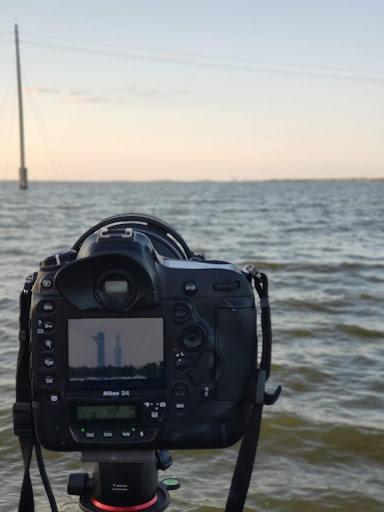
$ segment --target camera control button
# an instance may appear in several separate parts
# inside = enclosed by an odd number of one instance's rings
[[[181,336],[181,342],[183,346],[187,349],[194,350],[198,349],[203,343],[205,339],[204,331],[198,326],[190,325],[183,330]]]
[[[53,403],[57,403],[59,400],[59,395],[57,394],[51,394],[49,397],[50,402]]]
[[[93,440],[94,439],[97,437],[97,432],[93,430],[84,430],[82,433],[85,439],[89,440]]]
[[[141,429],[137,431],[137,433],[138,437],[142,439],[146,437],[146,431]]]
[[[55,377],[51,375],[48,375],[44,376],[44,383],[49,386],[53,386],[54,385],[56,381],[55,382]]]
[[[191,309],[189,305],[182,302],[178,302],[180,303],[174,305],[172,311],[173,315],[176,321],[183,322],[189,318],[190,313]]]
[[[111,439],[114,438],[115,434],[116,433],[112,430],[105,430],[101,432],[103,433],[102,434],[103,438],[107,439]]]
[[[54,308],[54,304],[51,302],[48,301],[43,303],[43,308],[44,312],[49,313],[53,312]]]
[[[76,259],[77,253],[74,249],[66,252],[61,252],[57,254],[50,256],[46,258],[40,262],[40,270],[51,270],[55,269],[56,270],[60,268],[64,264]]]
[[[160,409],[159,406],[153,406],[148,410],[146,411],[146,415],[149,420],[150,421],[156,423],[161,422],[163,418],[163,413]]]
[[[47,339],[43,341],[44,349],[48,350],[52,350],[54,347],[54,341],[50,339]]]
[[[183,291],[186,295],[191,296],[195,295],[198,291],[198,288],[196,283],[192,280],[187,280],[189,281],[184,282],[182,288]]]
[[[133,437],[133,433],[132,431],[128,429],[129,430],[121,430],[120,432],[120,436],[124,439],[131,439]]]
[[[176,304],[173,308],[173,314],[176,320],[181,321],[185,320],[188,318],[189,314],[189,310],[188,306],[182,303],[178,303],[180,304]]]
[[[176,369],[181,370],[185,370],[190,368],[193,367],[194,363],[194,359],[191,357],[187,357],[183,355],[181,356],[176,355],[175,365]]]
[[[205,385],[200,388],[200,394],[201,398],[206,399],[212,398],[214,394],[214,386],[210,384],[206,385]]]
[[[52,279],[48,278],[43,278],[41,282],[43,288],[48,289],[52,287],[53,286],[53,282]]]
[[[49,357],[44,359],[44,365],[49,368],[53,367],[55,363],[55,360],[53,358]]]
[[[189,390],[188,386],[184,383],[176,383],[172,389],[172,392],[175,398],[179,399],[183,399],[184,398],[188,395],[189,391]]]
[[[45,321],[44,324],[44,330],[47,331],[52,331],[54,328],[54,323],[51,321]]]

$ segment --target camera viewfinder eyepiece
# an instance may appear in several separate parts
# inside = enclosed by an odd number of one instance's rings
[[[137,287],[135,282],[129,274],[120,270],[104,272],[98,280],[97,280],[94,292],[97,301],[99,302],[108,309],[120,310],[128,308],[135,300],[137,291]]]

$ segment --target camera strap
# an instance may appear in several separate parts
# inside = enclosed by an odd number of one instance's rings
[[[275,404],[281,392],[280,385],[272,395],[265,391],[265,384],[269,377],[271,368],[272,342],[271,316],[268,295],[268,280],[266,275],[256,270],[253,266],[249,265],[244,269],[252,278],[260,299],[262,336],[262,351],[259,368],[256,362],[256,368],[249,387],[250,410],[244,435],[241,444],[226,506],[225,512],[239,512],[243,511],[252,474],[260,433],[263,406]]]
[[[46,473],[40,445],[35,437],[34,432],[32,413],[32,397],[31,382],[29,376],[30,353],[29,348],[30,337],[29,332],[29,315],[31,300],[31,292],[37,273],[27,277],[22,291],[20,295],[19,340],[19,350],[16,374],[16,401],[13,407],[13,419],[15,435],[19,437],[19,441],[24,465],[24,473],[20,496],[18,512],[35,512],[34,501],[32,484],[30,474],[30,466],[34,447],[40,473],[51,507],[52,512],[58,511],[51,487]]]

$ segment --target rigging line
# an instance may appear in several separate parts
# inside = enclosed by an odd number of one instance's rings
[[[49,50],[56,49],[66,51],[113,57],[131,60],[163,62],[174,64],[183,64],[195,66],[222,69],[233,69],[231,70],[254,72],[268,74],[274,74],[292,76],[298,76],[318,79],[348,81],[371,83],[384,83],[384,76],[357,76],[342,74],[336,74],[299,70],[287,69],[275,67],[262,67],[258,65],[250,65],[231,63],[226,63],[212,62],[195,59],[188,59],[172,56],[160,56],[140,54],[115,52],[106,50],[95,50],[77,47],[72,47],[54,44],[50,45],[28,41],[24,41],[23,44],[42,47]]]
[[[10,94],[11,89],[15,87],[15,85],[14,72],[10,70],[9,73],[8,83],[6,87],[3,90],[4,93],[2,99],[0,103],[0,116],[5,108],[6,103]]]
[[[10,169],[11,153],[15,151],[16,144],[14,136],[17,115],[16,100],[14,102],[11,95],[15,89],[15,81],[14,72],[10,65],[9,70],[7,83],[3,90],[2,98],[0,104],[0,115],[2,119],[2,127],[4,127],[4,135],[5,140],[2,140],[6,149],[2,151],[3,169],[3,179],[7,179]],[[8,130],[5,129],[8,122]]]
[[[37,103],[35,95],[31,94],[26,95],[26,104],[29,104],[30,110],[34,116],[35,125],[39,130],[44,153],[48,158],[51,169],[55,170],[57,177],[63,181],[67,181],[63,167],[56,151],[43,117]],[[24,77],[24,84],[29,86],[28,77],[24,69],[23,75]]]
[[[301,64],[293,62],[271,61],[263,59],[256,59],[234,56],[233,57],[214,54],[200,53],[167,49],[162,49],[150,47],[145,47],[128,44],[114,44],[98,41],[94,41],[58,36],[40,35],[26,32],[34,37],[42,37],[76,43],[80,43],[97,47],[105,47],[107,46],[111,48],[132,50],[146,53],[153,52],[163,54],[170,54],[178,57],[187,57],[195,59],[201,59],[209,61],[229,62],[233,61],[235,64],[239,62],[255,65],[277,66],[287,68],[292,68],[307,69],[321,71],[350,72],[354,73],[375,74],[375,72],[356,67],[324,66],[317,66],[310,64]]]
[[[2,151],[4,164],[3,167],[3,175],[2,179],[8,179],[10,171],[11,161],[11,153],[16,154],[15,150],[16,146],[16,134],[15,136],[16,130],[17,108],[11,108],[9,112],[9,126],[6,135],[9,139],[2,142],[5,142],[4,146],[6,149],[3,153]],[[15,103],[13,106],[16,107]]]

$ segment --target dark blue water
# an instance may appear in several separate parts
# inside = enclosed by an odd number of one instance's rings
[[[70,247],[84,231],[105,217],[124,212],[140,212],[157,216],[176,227],[196,254],[204,252],[208,258],[228,260],[240,266],[251,263],[269,275],[273,320],[274,342],[273,372],[269,387],[283,384],[283,394],[276,405],[265,409],[258,457],[246,506],[247,510],[286,512],[312,512],[327,510],[378,512],[384,510],[383,468],[384,422],[384,314],[384,181],[296,181],[292,182],[182,183],[54,183],[32,182],[28,191],[19,191],[15,182],[0,183],[0,254],[2,270],[0,340],[0,448],[1,510],[16,510],[22,471],[17,439],[12,434],[11,409],[14,399],[14,375],[17,355],[18,298],[25,276],[35,270],[43,257]],[[168,473],[182,480],[182,488],[172,494],[170,510],[223,511],[238,447],[224,450],[173,452],[174,464]],[[79,453],[57,454],[44,451],[60,511],[79,511],[76,499],[66,495],[66,480],[69,471],[93,469],[80,461]],[[37,511],[49,509],[35,469]]]

